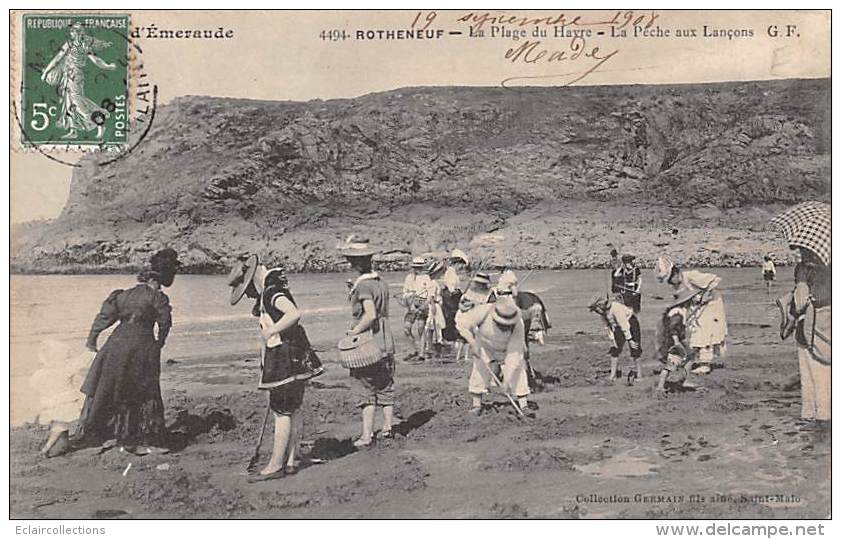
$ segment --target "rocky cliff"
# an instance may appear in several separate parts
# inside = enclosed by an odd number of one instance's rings
[[[108,165],[103,155],[87,157],[74,172],[69,200],[59,219],[13,229],[11,269],[19,271],[117,271],[138,268],[152,251],[166,244],[178,249],[190,270],[221,271],[238,252],[256,250],[297,270],[332,270],[339,260],[334,251],[337,240],[355,231],[378,241],[397,261],[406,253],[465,246],[473,256],[498,256],[522,267],[581,267],[603,264],[606,242],[618,243],[650,260],[663,250],[695,264],[728,265],[756,263],[767,250],[786,256],[785,246],[761,228],[774,211],[798,200],[828,199],[830,190],[830,80],[791,80],[706,85],[542,88],[410,88],[343,100],[300,102],[273,102],[187,96],[158,108],[152,129],[132,153]]]

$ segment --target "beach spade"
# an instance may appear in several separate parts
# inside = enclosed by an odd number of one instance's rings
[[[257,443],[255,448],[254,453],[249,461],[245,470],[246,475],[253,472],[260,457],[260,451],[269,417],[271,414],[271,410],[269,402],[267,402],[265,415],[261,424],[261,428]]]
[[[509,391],[506,388],[490,367],[480,358],[474,356],[474,363],[483,367],[484,369],[490,376],[496,386],[497,390],[503,394],[514,408],[519,418],[523,419],[526,417],[524,413]]]

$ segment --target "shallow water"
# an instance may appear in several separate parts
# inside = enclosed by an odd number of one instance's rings
[[[135,278],[129,275],[57,275],[35,276],[12,275],[10,290],[11,318],[11,345],[10,372],[12,377],[11,420],[14,425],[32,418],[36,389],[27,384],[29,376],[40,367],[40,352],[48,348],[82,351],[90,325],[105,297],[114,289],[134,286]],[[259,343],[255,320],[250,315],[252,303],[245,298],[237,306],[231,306],[224,276],[180,275],[167,291],[173,307],[174,325],[163,353],[163,360],[187,361],[199,357],[256,355]],[[560,270],[552,271],[517,272],[525,289],[540,294],[547,306],[553,327],[550,335],[561,340],[576,333],[601,334],[597,319],[585,309],[593,296],[606,291],[608,274],[602,270]],[[327,361],[334,359],[333,346],[351,324],[345,282],[351,274],[292,274],[289,283],[303,312],[303,321],[311,339]],[[710,270],[721,276],[732,340],[738,341],[740,326],[761,324],[776,324],[772,301],[792,286],[792,268],[780,268],[772,296],[766,295],[759,268]],[[651,330],[666,301],[651,299],[652,295],[668,296],[669,291],[655,281],[652,271],[644,271],[642,327]],[[403,310],[394,300],[391,304],[392,330],[400,339]],[[404,274],[391,273],[384,276],[394,293],[398,293]],[[106,333],[100,336],[100,345],[106,340]]]

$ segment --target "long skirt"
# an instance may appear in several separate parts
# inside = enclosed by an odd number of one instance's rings
[[[164,411],[160,387],[160,349],[154,337],[151,327],[136,323],[121,323],[96,355],[81,390],[86,396],[74,439],[85,444],[98,444],[113,438],[126,444],[164,445],[165,441]]]
[[[798,355],[800,370],[802,401],[802,407],[801,416],[805,419],[831,420],[831,307],[827,306],[814,311],[813,323],[809,327],[806,335],[801,337],[802,341],[798,343]]]
[[[800,369],[801,391],[802,396],[801,417],[805,419],[831,420],[831,365],[822,364],[816,360],[807,347],[798,346],[798,356]]]
[[[445,341],[454,342],[462,339],[456,328],[455,321],[455,317],[459,310],[459,302],[462,295],[460,291],[451,292],[447,289],[442,291],[442,302],[441,306],[445,323],[444,328],[442,332],[442,336]]]
[[[724,303],[722,297],[718,296],[698,308],[693,314],[687,327],[689,346],[698,350],[698,359],[702,362],[710,362],[715,357],[722,357],[726,350],[726,340],[728,333]]]

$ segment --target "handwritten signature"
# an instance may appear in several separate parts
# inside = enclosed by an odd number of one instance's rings
[[[507,49],[503,58],[512,64],[527,65],[556,65],[563,63],[577,66],[568,72],[526,76],[517,76],[504,79],[500,84],[504,87],[513,86],[515,82],[538,79],[558,79],[565,80],[562,86],[568,86],[581,81],[601,68],[621,51],[617,48],[604,50],[584,37],[583,33],[573,32],[574,37],[560,48],[545,44],[541,39],[528,40]],[[468,23],[472,34],[477,34],[484,26],[503,25],[524,28],[554,27],[562,31],[573,28],[609,27],[614,30],[638,26],[648,29],[652,27],[660,16],[654,11],[642,13],[631,10],[615,11],[613,16],[606,19],[588,20],[580,15],[569,15],[562,13],[536,17],[502,11],[468,12],[458,17],[457,22]]]
[[[515,81],[533,79],[562,78],[570,78],[563,85],[568,86],[580,81],[593,73],[620,52],[618,48],[608,52],[602,52],[600,47],[589,45],[585,37],[575,36],[568,44],[567,49],[553,50],[545,47],[541,40],[533,41],[528,40],[517,46],[507,49],[504,58],[514,64],[554,64],[562,62],[572,63],[582,59],[582,61],[589,61],[587,67],[571,72],[532,76],[519,76],[506,78],[500,83],[504,87],[508,87]]]

